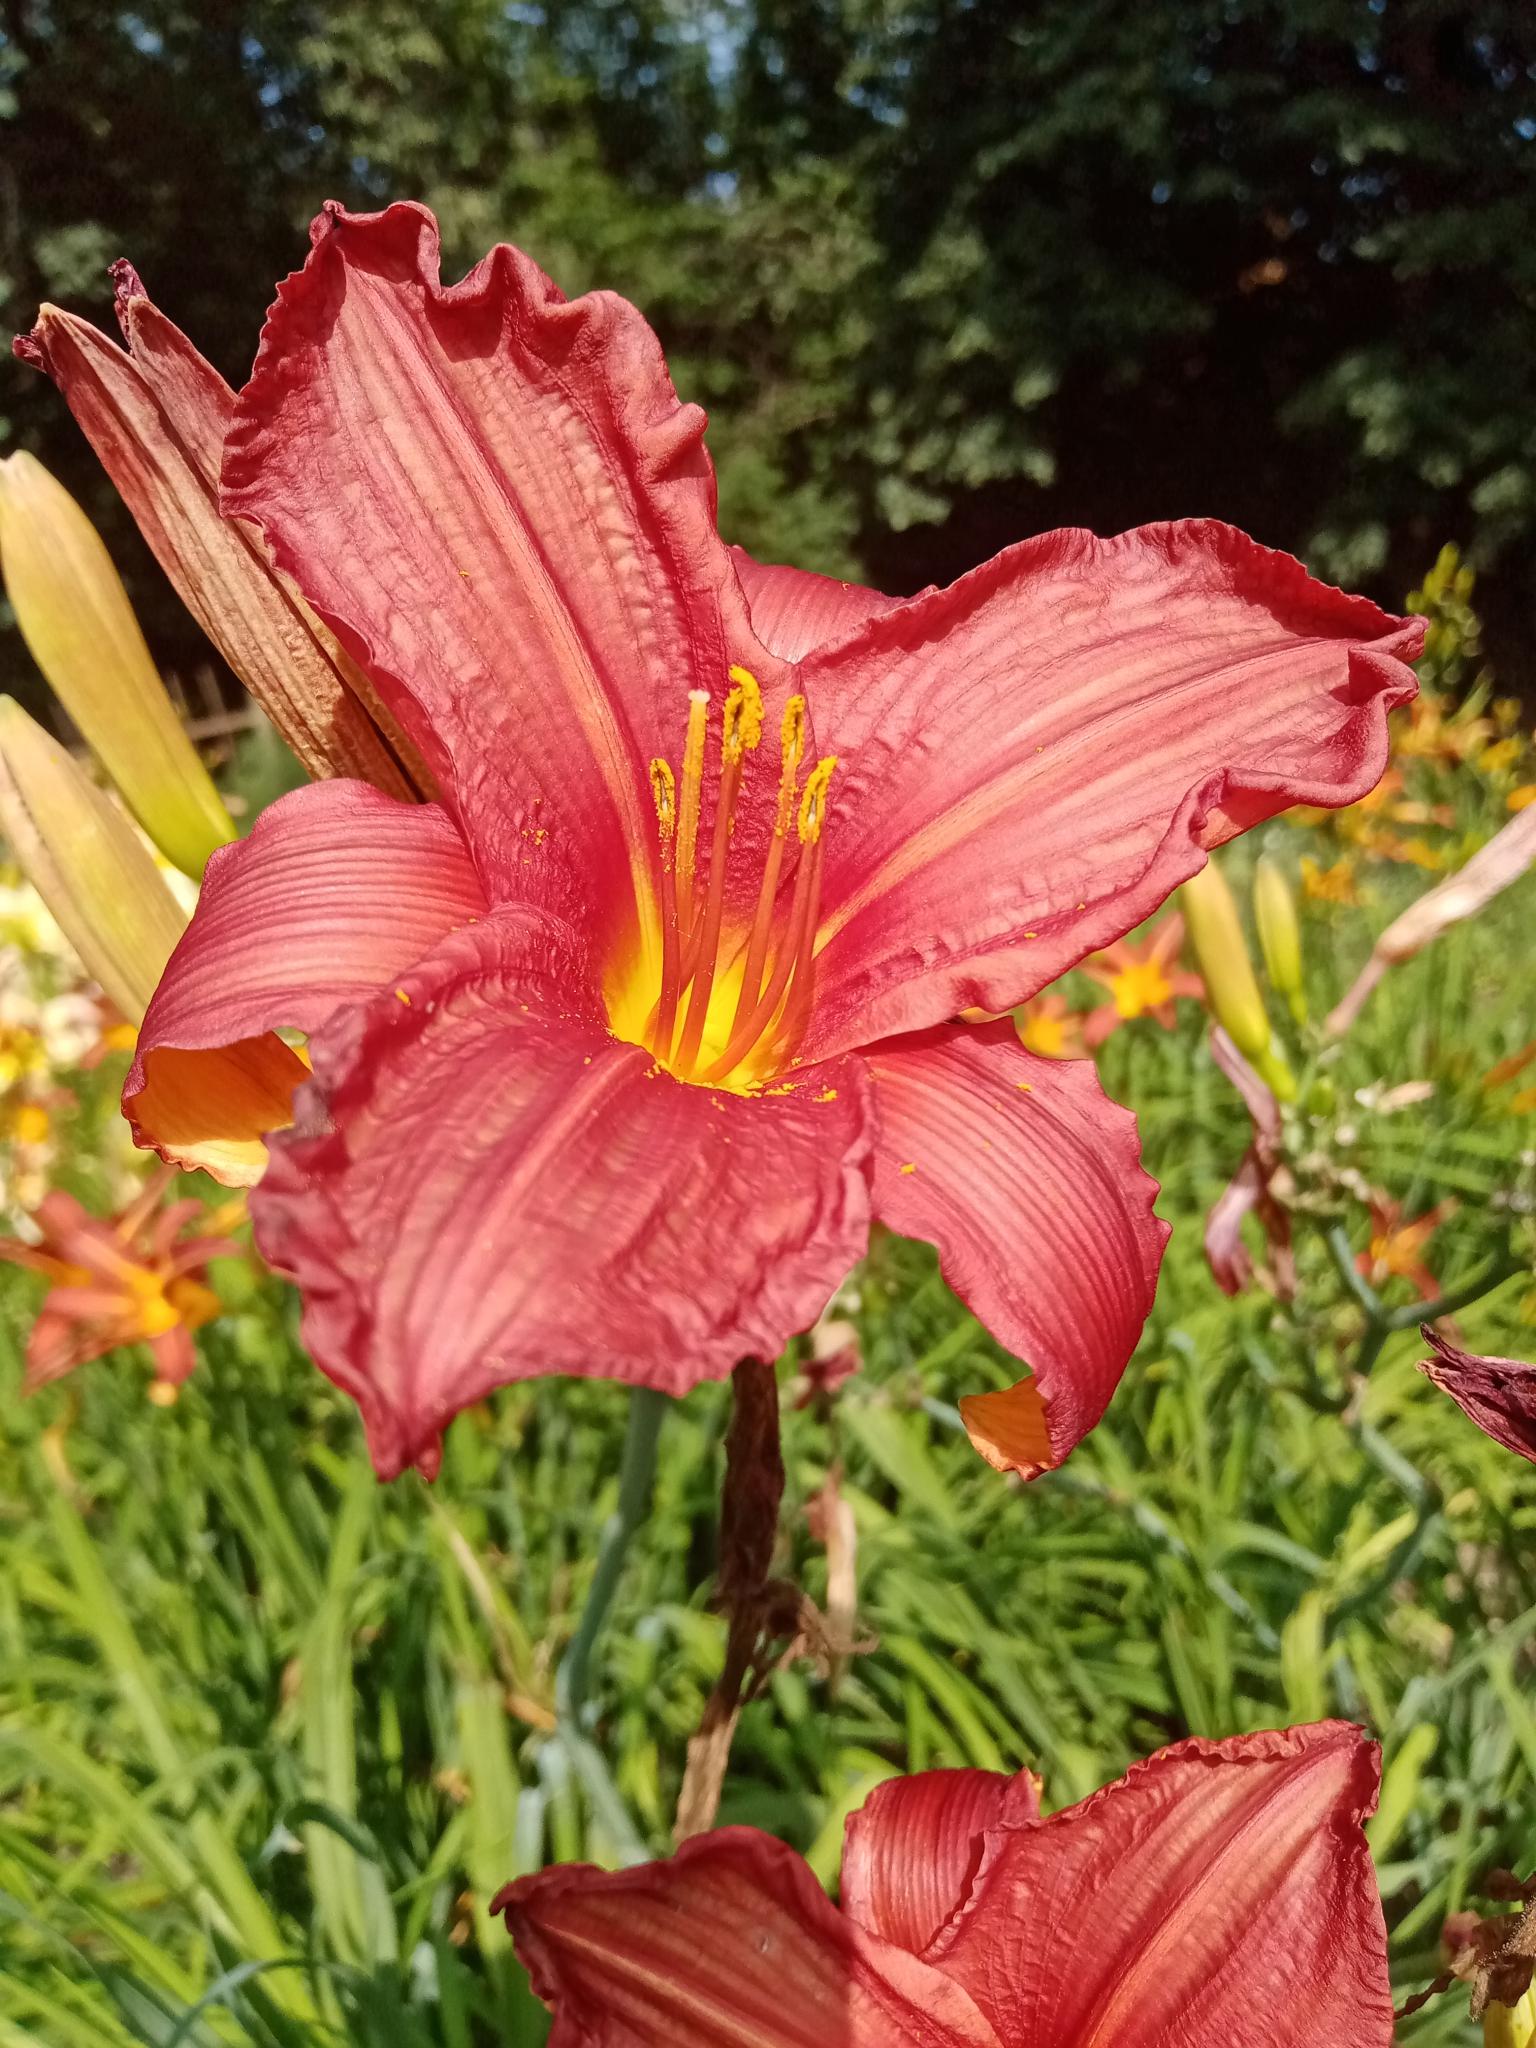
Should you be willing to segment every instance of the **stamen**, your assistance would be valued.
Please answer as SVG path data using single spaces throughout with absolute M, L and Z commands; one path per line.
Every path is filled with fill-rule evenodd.
M 685 942 L 692 923 L 696 850 L 700 811 L 709 693 L 698 689 L 689 693 L 689 713 L 683 760 L 681 793 L 677 808 L 676 855 L 676 884 L 680 937 Z
M 674 872 L 677 813 L 675 781 L 672 769 L 663 758 L 650 762 L 650 775 L 660 834 L 660 904 L 662 947 L 661 989 L 650 1039 L 653 1052 L 664 1059 L 670 1051 L 674 1031 L 679 990 L 679 948 L 676 889 Z
M 822 758 L 800 783 L 808 737 L 804 697 L 788 698 L 781 718 L 779 793 L 752 924 L 742 951 L 734 913 L 727 959 L 740 961 L 742 978 L 724 1048 L 698 1071 L 721 967 L 729 856 L 747 756 L 759 746 L 764 720 L 763 692 L 751 671 L 732 666 L 722 716 L 719 759 L 707 874 L 697 876 L 708 718 L 708 692 L 691 691 L 681 773 L 660 757 L 648 764 L 659 835 L 660 978 L 658 995 L 637 1038 L 679 1080 L 751 1089 L 788 1060 L 803 1036 L 811 1008 L 822 871 L 822 842 L 836 757 Z M 799 840 L 799 855 L 786 913 L 776 910 L 791 826 Z
M 750 671 L 734 664 L 727 673 L 734 687 L 727 700 L 725 746 L 729 750 L 731 735 L 732 705 L 737 707 L 739 747 L 743 751 L 754 751 L 760 741 L 764 715 L 762 693 L 757 679 Z
M 775 825 L 748 945 L 742 982 L 732 1026 L 732 1038 L 762 993 L 762 977 L 772 930 L 773 916 L 785 846 L 795 808 L 798 768 L 805 751 L 805 698 L 797 694 L 787 701 L 781 723 L 781 773 Z
M 821 876 L 821 837 L 826 815 L 829 784 L 838 764 L 837 757 L 824 757 L 807 778 L 799 807 L 798 836 L 804 849 L 796 874 L 788 927 L 780 954 L 769 983 L 749 1014 L 734 1026 L 728 1045 L 718 1059 L 698 1078 L 706 1084 L 727 1075 L 762 1038 L 775 1017 L 793 978 L 795 990 L 786 1011 L 781 1033 L 801 1026 L 809 1004 L 812 965 Z
M 820 760 L 807 778 L 801 798 L 798 822 L 798 836 L 802 843 L 819 843 L 825 819 L 830 781 L 838 765 L 838 757 L 828 755 Z
M 700 1050 L 717 967 L 728 849 L 746 753 L 755 749 L 760 739 L 763 719 L 761 693 L 755 677 L 743 668 L 730 669 L 733 686 L 727 698 L 723 724 L 721 765 L 707 891 L 695 932 L 692 981 L 688 1013 L 676 1059 L 677 1070 L 687 1076 Z

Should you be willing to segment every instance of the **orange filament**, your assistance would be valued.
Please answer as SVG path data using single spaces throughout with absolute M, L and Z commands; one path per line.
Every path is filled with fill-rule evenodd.
M 802 1026 L 809 1009 L 811 971 L 820 889 L 822 832 L 831 777 L 838 764 L 836 757 L 823 757 L 807 778 L 799 810 L 798 835 L 803 850 L 796 874 L 789 919 L 779 956 L 767 985 L 749 1013 L 734 1025 L 725 1051 L 700 1078 L 706 1082 L 718 1080 L 731 1071 L 764 1039 L 788 991 L 790 998 L 777 1039 L 780 1062 L 793 1050 L 789 1027 L 793 1013 L 795 1030 Z
M 798 769 L 805 750 L 805 697 L 796 694 L 787 701 L 781 723 L 781 771 L 775 825 L 748 945 L 742 982 L 732 1026 L 733 1037 L 760 996 L 786 839 L 795 813 Z
M 732 667 L 722 723 L 720 767 L 707 869 L 697 875 L 708 698 L 704 692 L 691 693 L 680 786 L 665 760 L 650 764 L 660 837 L 661 986 L 643 1035 L 658 1059 L 680 1078 L 712 1085 L 732 1076 L 753 1056 L 766 1073 L 765 1053 L 777 1064 L 788 1057 L 808 1018 L 821 871 L 821 842 L 835 757 L 822 759 L 798 786 L 806 739 L 805 699 L 790 698 L 781 721 L 779 790 L 775 822 L 744 953 L 740 934 L 725 938 L 726 883 L 731 841 L 748 758 L 762 737 L 763 709 L 760 687 L 748 670 Z M 719 971 L 739 957 L 743 976 L 723 1052 L 717 1036 L 704 1048 Z M 794 821 L 801 850 L 788 910 L 774 955 L 775 913 L 788 835 Z
M 708 881 L 702 912 L 694 923 L 691 950 L 692 982 L 689 1009 L 677 1055 L 678 1068 L 685 1073 L 692 1071 L 700 1049 L 717 967 L 728 849 L 746 754 L 756 749 L 761 737 L 763 711 L 760 687 L 749 671 L 735 666 L 729 671 L 733 686 L 727 698 L 723 719 L 721 765 Z

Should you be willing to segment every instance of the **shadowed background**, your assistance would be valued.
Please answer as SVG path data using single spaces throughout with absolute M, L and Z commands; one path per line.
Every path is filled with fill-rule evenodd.
M 50 297 L 110 325 L 109 260 L 131 255 L 153 294 L 236 383 L 244 379 L 273 281 L 302 258 L 305 222 L 325 195 L 365 207 L 419 195 L 439 211 L 454 275 L 502 236 L 527 246 L 569 292 L 605 283 L 637 299 L 663 335 L 682 393 L 709 407 L 727 532 L 760 552 L 906 590 L 954 575 L 1010 540 L 1061 523 L 1112 530 L 1153 517 L 1216 514 L 1395 605 L 1448 536 L 1471 555 L 1494 654 L 1524 649 L 1532 606 L 1536 478 L 1536 19 L 1524 5 L 1398 0 L 770 0 L 748 5 L 656 0 L 262 0 L 238 6 L 170 0 L 2 0 L 0 43 L 0 324 L 15 332 Z M 102 518 L 164 662 L 184 666 L 203 655 L 46 381 L 9 361 L 0 370 L 0 446 L 34 448 Z M 28 667 L 5 629 L 0 680 L 14 689 Z

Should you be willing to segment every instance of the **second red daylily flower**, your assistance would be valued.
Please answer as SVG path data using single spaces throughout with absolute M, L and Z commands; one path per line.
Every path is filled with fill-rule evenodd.
M 950 1282 L 1034 1378 L 966 1403 L 972 1437 L 995 1464 L 1029 1473 L 1059 1461 L 1103 1411 L 1149 1311 L 1163 1240 L 1129 1115 L 1103 1099 L 1090 1068 L 1032 1056 L 1008 1024 L 957 1025 L 962 1010 L 1009 1011 L 1144 920 L 1222 841 L 1297 800 L 1332 806 L 1361 796 L 1386 765 L 1386 710 L 1409 697 L 1421 629 L 1312 581 L 1298 564 L 1211 522 L 1152 527 L 1111 540 L 1061 532 L 1013 547 L 952 586 L 904 600 L 753 561 L 720 542 L 701 412 L 677 403 L 656 339 L 634 308 L 605 292 L 567 303 L 528 257 L 501 247 L 457 287 L 438 283 L 435 224 L 403 204 L 371 217 L 325 210 L 306 267 L 280 287 L 250 385 L 218 403 L 224 516 L 259 528 L 283 588 L 298 590 L 424 764 L 442 802 L 412 807 L 356 782 L 323 783 L 284 799 L 210 866 L 200 907 L 146 1018 L 124 1103 L 142 1141 L 173 1153 L 195 1121 L 181 1075 L 190 1056 L 283 1025 L 309 1032 L 313 1073 L 251 1204 L 260 1246 L 305 1292 L 307 1341 L 321 1366 L 360 1401 L 380 1472 L 433 1462 L 444 1422 L 497 1383 L 533 1373 L 601 1374 L 678 1392 L 808 1327 L 864 1247 L 871 1218 L 938 1244 Z M 147 404 L 130 414 L 77 323 L 49 312 L 30 342 L 107 450 L 159 430 Z M 162 406 L 186 405 L 213 373 L 167 375 L 188 343 L 140 311 Z M 163 489 L 140 516 L 172 518 Z
M 549 2048 L 728 2048 L 1199 2048 L 1386 2048 L 1393 2034 L 1385 1929 L 1362 1822 L 1377 1800 L 1378 1752 L 1353 1727 L 1337 1722 L 1216 1742 L 1193 1740 L 1163 1751 L 1079 1805 L 1041 1821 L 1032 1780 L 970 1770 L 932 1772 L 882 1785 L 847 1828 L 839 1912 L 792 1850 L 752 1829 L 732 1828 L 694 1838 L 671 1860 L 613 1873 L 572 1865 L 516 1881 L 497 1898 L 538 1991 L 556 2012 Z
M 157 1385 L 174 1390 L 196 1367 L 193 1333 L 220 1313 L 220 1303 L 203 1279 L 208 1260 L 239 1251 L 238 1244 L 224 1236 L 188 1228 L 206 1218 L 202 1203 L 190 1198 L 164 1204 L 174 1171 L 158 1171 L 138 1196 L 117 1215 L 104 1221 L 90 1214 L 76 1198 L 60 1189 L 48 1193 L 37 1211 L 38 1243 L 0 1238 L 0 1260 L 39 1272 L 52 1283 L 28 1338 L 24 1386 L 29 1393 L 122 1346 L 143 1343 L 151 1350 Z

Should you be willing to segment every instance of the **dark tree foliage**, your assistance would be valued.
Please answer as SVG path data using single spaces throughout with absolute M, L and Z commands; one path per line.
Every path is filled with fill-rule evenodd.
M 663 334 L 682 390 L 711 407 L 726 530 L 763 553 L 907 588 L 952 575 L 1008 540 L 1045 526 L 1212 512 L 1395 600 L 1446 536 L 1470 548 L 1505 642 L 1522 631 L 1536 584 L 1536 10 L 1500 0 L 756 0 L 756 6 L 662 0 L 154 0 L 0 0 L 0 320 L 17 330 L 44 296 L 108 319 L 107 261 L 129 253 L 160 300 L 233 380 L 244 376 L 272 281 L 299 260 L 317 200 L 422 196 L 438 210 L 454 268 L 506 235 L 530 248 L 569 291 L 605 282 L 638 298 Z M 34 446 L 98 512 L 168 661 L 197 652 L 49 386 L 9 363 L 0 372 L 0 444 Z

